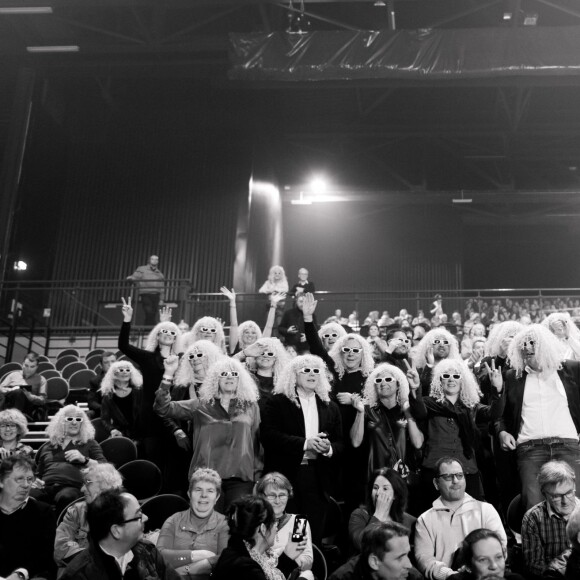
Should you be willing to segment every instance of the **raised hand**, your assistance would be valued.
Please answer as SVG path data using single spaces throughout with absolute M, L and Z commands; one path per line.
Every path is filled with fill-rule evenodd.
M 351 399 L 351 403 L 353 407 L 358 411 L 356 412 L 364 412 L 364 404 L 362 398 L 359 394 L 353 394 Z
M 304 295 L 304 299 L 302 310 L 306 322 L 306 317 L 310 317 L 309 318 L 308 322 L 310 322 L 314 313 L 316 309 L 317 304 L 317 300 L 315 300 L 313 293 L 307 293 Z
M 225 297 L 229 299 L 230 303 L 235 304 L 236 299 L 236 295 L 234 290 L 232 287 L 231 291 L 225 286 L 220 287 L 220 291 Z
M 406 366 L 407 366 L 406 377 L 409 383 L 409 387 L 413 390 L 418 388 L 420 385 L 420 378 L 416 368 L 414 360 L 412 360 L 412 364 L 410 365 L 407 359 L 403 359 Z
M 176 355 L 171 355 L 165 358 L 163 362 L 164 366 L 164 375 L 173 376 L 177 369 L 179 364 L 179 357 Z
M 495 364 L 495 360 L 492 359 L 491 364 L 491 369 L 487 362 L 484 363 L 488 375 L 491 383 L 498 391 L 501 391 L 503 387 L 503 378 L 501 372 L 501 366 L 496 369 Z
M 276 306 L 277 306 L 279 302 L 283 301 L 286 298 L 287 294 L 286 292 L 276 292 L 276 291 L 271 293 L 269 298 L 270 300 L 271 305 Z
M 123 306 L 122 307 L 122 311 L 124 319 L 124 322 L 131 322 L 133 314 L 133 309 L 131 305 L 131 299 L 130 295 L 127 299 L 123 298 L 121 298 Z
M 432 366 L 436 363 L 435 362 L 433 351 L 433 347 L 429 346 L 427 349 L 426 354 L 426 359 L 428 364 Z
M 159 310 L 159 314 L 160 322 L 167 322 L 171 321 L 172 315 L 172 309 L 166 306 L 164 306 Z

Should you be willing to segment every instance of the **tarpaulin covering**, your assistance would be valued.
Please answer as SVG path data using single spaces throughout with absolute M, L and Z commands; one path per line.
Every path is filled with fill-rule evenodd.
M 515 76 L 580 76 L 580 27 L 512 27 L 506 28 L 442 29 L 387 31 L 317 31 L 301 34 L 280 32 L 245 34 L 230 34 L 230 78 L 237 80 L 303 81 L 365 79 L 387 79 L 428 80 L 493 78 Z

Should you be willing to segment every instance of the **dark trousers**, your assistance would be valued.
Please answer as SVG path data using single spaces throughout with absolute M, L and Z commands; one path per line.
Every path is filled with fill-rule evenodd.
M 252 495 L 254 484 L 253 482 L 244 481 L 238 478 L 230 478 L 222 480 L 222 488 L 220 496 L 216 504 L 216 510 L 220 513 L 225 514 L 232 503 L 236 500 L 246 495 Z
M 154 326 L 157 322 L 157 315 L 159 306 L 160 298 L 160 294 L 140 294 L 141 302 L 145 317 L 144 320 L 144 325 L 149 326 Z

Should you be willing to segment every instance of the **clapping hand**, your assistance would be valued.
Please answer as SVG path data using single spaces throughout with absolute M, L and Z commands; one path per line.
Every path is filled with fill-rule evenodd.
M 364 404 L 361 395 L 357 394 L 352 394 L 351 401 L 352 406 L 358 411 L 356 412 L 364 412 Z
M 125 298 L 121 298 L 123 306 L 122 307 L 122 311 L 124 318 L 124 322 L 131 322 L 133 314 L 133 309 L 131 305 L 131 297 L 129 296 L 125 301 Z

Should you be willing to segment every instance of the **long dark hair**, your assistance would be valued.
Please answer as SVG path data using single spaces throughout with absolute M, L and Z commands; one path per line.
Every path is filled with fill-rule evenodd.
M 375 512 L 375 506 L 372 497 L 373 488 L 376 480 L 379 476 L 386 478 L 390 483 L 393 488 L 394 498 L 390 511 L 390 515 L 392 520 L 399 523 L 403 523 L 403 516 L 407 505 L 408 495 L 408 489 L 406 483 L 396 471 L 390 468 L 384 467 L 374 471 L 368 483 L 367 488 L 366 503 L 365 507 L 370 516 Z
M 273 509 L 269 502 L 263 498 L 258 496 L 245 496 L 233 502 L 228 511 L 228 522 L 230 534 L 232 538 L 236 537 L 254 545 L 254 535 L 261 524 L 265 524 L 266 528 L 270 529 L 275 522 L 275 517 Z

